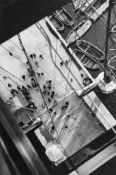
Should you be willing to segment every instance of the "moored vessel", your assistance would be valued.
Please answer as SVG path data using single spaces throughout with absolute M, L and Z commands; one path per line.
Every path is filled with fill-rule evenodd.
M 98 70 L 99 69 L 99 65 L 96 61 L 96 60 L 82 52 L 81 50 L 75 49 L 74 51 L 76 55 L 85 67 L 92 70 Z
M 91 26 L 92 22 L 89 20 L 83 20 L 83 21 L 79 23 L 76 27 L 73 27 L 75 28 L 71 30 L 66 37 L 65 42 L 66 40 L 67 44 L 70 44 L 74 42 L 81 37 L 88 31 Z
M 87 41 L 83 40 L 77 40 L 76 44 L 79 49 L 84 52 L 85 52 L 86 55 L 90 55 L 89 56 L 94 58 L 95 60 L 100 61 L 104 61 L 105 56 L 104 58 L 104 52 L 99 49 L 99 48 Z
M 71 26 L 75 23 L 74 22 L 72 18 L 68 12 L 63 8 L 60 10 L 56 10 L 53 14 L 53 16 L 56 16 L 54 17 L 58 19 L 67 26 L 68 26 L 72 25 Z
M 64 25 L 59 19 L 52 16 L 50 19 L 52 23 L 58 31 L 63 31 L 64 29 Z

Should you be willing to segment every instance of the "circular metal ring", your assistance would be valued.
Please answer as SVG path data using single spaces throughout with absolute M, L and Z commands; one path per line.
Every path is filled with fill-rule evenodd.
M 88 77 L 87 77 L 83 79 L 83 85 L 86 86 L 87 86 L 92 82 L 90 78 Z

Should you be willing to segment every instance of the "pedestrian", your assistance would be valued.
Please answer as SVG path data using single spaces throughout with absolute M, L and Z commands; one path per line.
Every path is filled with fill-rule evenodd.
M 28 87 L 26 88 L 31 89 L 31 86 L 29 85 L 26 86 Z
M 41 53 L 39 56 L 43 61 L 43 57 Z
M 23 89 L 26 93 L 27 91 L 26 86 L 25 88 L 22 84 L 22 91 Z
M 56 111 L 54 111 L 54 117 L 56 115 Z
M 50 92 L 48 90 L 47 93 L 48 97 L 50 94 Z
M 68 108 L 69 105 L 69 101 L 66 101 L 65 104 Z
M 34 59 L 33 58 L 33 54 L 30 54 L 30 58 Z
M 48 85 L 48 89 L 51 90 L 51 85 Z
M 67 118 L 70 118 L 70 114 L 69 115 L 68 113 Z
M 48 102 L 51 103 L 51 99 L 49 98 L 48 97 Z
M 46 89 L 46 87 L 47 86 L 43 85 L 43 89 Z
M 39 65 L 38 61 L 35 61 L 35 64 L 38 68 L 39 66 Z
M 47 84 L 51 84 L 52 82 L 52 80 L 50 80 L 46 81 Z
M 64 110 L 65 108 L 64 104 L 63 106 L 62 104 L 61 110 Z
M 19 86 L 16 87 L 18 88 L 16 89 L 21 90 L 21 87 Z
M 84 75 L 84 74 L 82 73 L 80 74 L 83 79 Z
M 8 82 L 8 87 L 11 88 L 13 86 L 9 83 Z
M 31 97 L 32 96 L 29 95 L 25 96 L 25 97 L 28 102 L 30 102 L 31 98 Z
M 53 90 L 51 93 L 51 98 L 53 98 L 55 94 L 55 92 Z
M 71 77 L 70 80 L 71 84 L 73 81 L 73 79 Z
M 25 75 L 22 75 L 22 78 L 25 82 L 25 77 L 26 79 Z
M 31 84 L 33 88 L 34 87 L 36 86 L 36 82 L 34 78 L 32 76 L 31 80 Z
M 68 60 L 67 61 L 66 59 L 65 64 L 68 65 Z
M 53 102 L 54 108 L 57 104 L 57 101 L 55 100 L 53 100 Z
M 45 107 L 45 105 L 43 103 L 42 106 L 43 110 Z
M 36 58 L 36 54 L 34 53 L 33 52 L 33 57 Z
M 10 89 L 12 90 L 10 91 L 13 96 L 14 96 L 19 93 L 18 92 L 18 91 L 14 89 Z
M 27 61 L 26 64 L 29 65 L 29 61 Z
M 49 113 L 53 112 L 53 109 L 51 108 L 49 108 Z
M 64 102 L 66 103 L 61 107 L 62 110 L 67 109 L 69 105 L 69 101 Z
M 63 66 L 64 64 L 64 62 L 62 60 L 60 63 L 60 66 Z
M 31 69 L 33 68 L 27 68 L 27 70 L 29 74 L 30 77 L 35 76 L 35 72 Z
M 44 74 L 42 71 L 41 75 L 43 76 Z
M 9 54 L 11 57 L 13 55 L 10 51 Z
M 30 107 L 33 109 L 37 109 L 37 108 L 34 103 L 35 102 L 30 102 Z
M 55 128 L 55 126 L 53 124 L 50 129 L 50 133 L 53 134 L 54 134 Z
M 44 89 L 43 94 L 46 95 L 47 93 L 46 89 L 45 91 Z
M 38 77 L 40 77 L 40 73 L 37 72 Z
M 68 129 L 68 126 L 66 125 L 63 127 L 66 129 Z

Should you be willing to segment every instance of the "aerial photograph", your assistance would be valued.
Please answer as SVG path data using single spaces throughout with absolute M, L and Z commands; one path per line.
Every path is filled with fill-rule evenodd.
M 114 0 L 11 0 L 2 0 L 0 3 L 0 175 L 116 175 L 116 1 Z

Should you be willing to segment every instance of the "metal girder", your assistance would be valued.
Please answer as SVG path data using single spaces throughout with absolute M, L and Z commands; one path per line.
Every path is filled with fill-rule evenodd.
M 108 11 L 107 20 L 107 25 L 106 34 L 105 49 L 105 62 L 104 66 L 105 68 L 104 75 L 104 79 L 106 83 L 109 83 L 111 80 L 111 78 L 108 74 L 107 76 L 108 64 L 108 60 L 109 58 L 108 59 L 109 49 L 109 41 L 112 41 L 110 42 L 115 43 L 114 39 L 111 37 L 111 32 L 112 34 L 111 30 L 111 26 L 115 25 L 111 23 L 113 22 L 111 20 L 112 12 L 113 7 L 114 9 L 115 3 L 116 1 L 114 0 L 110 0 L 109 3 Z M 111 69 L 108 71 L 112 72 Z

